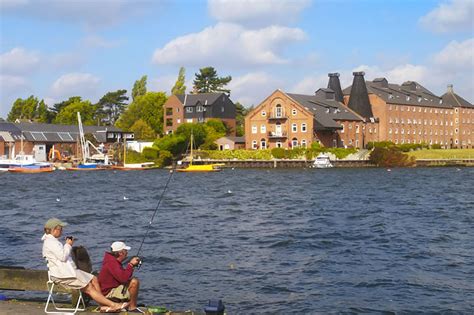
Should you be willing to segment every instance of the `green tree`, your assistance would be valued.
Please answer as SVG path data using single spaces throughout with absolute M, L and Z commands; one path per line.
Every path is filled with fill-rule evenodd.
M 82 101 L 80 97 L 76 98 L 74 102 L 62 108 L 60 112 L 56 116 L 54 122 L 60 124 L 65 124 L 74 125 L 78 124 L 77 117 L 77 112 L 81 112 L 81 120 L 84 125 L 95 125 L 95 108 L 89 100 Z
M 42 99 L 40 102 L 37 98 L 32 95 L 26 99 L 18 98 L 14 103 L 7 117 L 7 120 L 12 122 L 18 119 L 26 119 L 37 122 L 47 123 L 51 121 L 52 114 L 47 106 Z
M 171 91 L 172 94 L 175 95 L 181 94 L 185 94 L 186 90 L 185 81 L 185 68 L 183 67 L 181 67 L 179 71 L 178 77 L 176 82 Z
M 141 119 L 151 127 L 156 134 L 163 134 L 163 105 L 167 99 L 165 92 L 147 92 L 145 95 L 139 96 L 131 103 L 116 122 L 116 126 L 125 130 L 129 130 L 137 120 Z
M 158 139 L 154 142 L 153 146 L 158 148 L 160 151 L 160 156 L 162 152 L 170 152 L 175 157 L 186 152 L 187 147 L 187 143 L 189 143 L 189 139 L 187 139 L 182 135 L 170 134 Z
M 79 96 L 72 96 L 74 97 L 70 97 L 69 99 L 53 105 L 53 109 L 52 110 L 55 114 L 56 115 L 65 107 L 73 103 L 82 101 L 82 98 Z
M 143 120 L 139 119 L 130 127 L 130 131 L 134 132 L 135 138 L 135 139 L 140 140 L 151 140 L 156 138 L 156 134 L 154 130 Z
M 127 104 L 126 102 L 129 98 L 126 96 L 127 90 L 118 90 L 114 92 L 109 92 L 103 96 L 95 106 L 96 108 L 96 116 L 97 120 L 108 125 L 114 125 L 115 123 L 123 112 Z
M 189 143 L 191 137 L 191 133 L 193 134 L 194 142 L 194 148 L 199 148 L 205 141 L 207 134 L 205 127 L 203 124 L 195 123 L 184 123 L 179 126 L 176 131 L 176 135 L 183 136 L 185 140 L 186 138 L 187 143 Z
M 249 109 L 245 108 L 241 103 L 237 102 L 235 103 L 236 109 L 236 136 L 243 136 L 245 132 L 243 131 L 245 130 L 244 125 L 245 117 L 249 111 Z
M 223 92 L 230 93 L 230 90 L 223 88 L 231 81 L 232 77 L 231 76 L 223 77 L 218 77 L 217 72 L 213 67 L 204 67 L 206 68 L 201 68 L 199 73 L 195 73 L 195 79 L 192 84 L 194 84 L 193 89 L 195 93 Z
M 132 100 L 135 100 L 138 96 L 142 96 L 146 94 L 147 92 L 147 87 L 146 89 L 147 81 L 147 76 L 145 75 L 140 78 L 140 79 L 135 81 L 132 91 Z

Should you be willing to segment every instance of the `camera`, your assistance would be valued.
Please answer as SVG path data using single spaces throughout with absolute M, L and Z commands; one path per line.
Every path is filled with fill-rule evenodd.
M 66 236 L 66 238 L 64 239 L 68 240 L 69 239 L 75 241 L 76 240 L 78 239 L 76 239 L 72 236 Z

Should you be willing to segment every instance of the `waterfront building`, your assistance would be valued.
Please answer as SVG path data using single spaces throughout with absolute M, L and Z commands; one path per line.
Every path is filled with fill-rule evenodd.
M 376 141 L 391 141 L 397 144 L 418 144 L 425 143 L 431 145 L 439 145 L 443 148 L 472 148 L 474 143 L 474 106 L 453 92 L 452 86 L 449 86 L 447 93 L 440 97 L 415 81 L 406 81 L 400 85 L 387 82 L 387 78 L 378 78 L 371 81 L 365 81 L 363 72 L 353 72 L 354 78 L 352 85 L 343 90 L 345 104 L 364 118 L 365 122 L 373 121 L 378 123 L 377 137 L 370 137 L 370 132 L 374 129 L 370 126 L 365 126 L 365 132 L 366 138 L 372 138 Z
M 48 154 L 53 147 L 62 154 L 65 152 L 72 156 L 77 156 L 80 151 L 79 145 L 79 129 L 78 125 L 63 125 L 26 122 L 11 123 L 9 122 L 0 122 L 0 156 L 7 158 L 13 158 L 22 151 L 28 155 L 34 155 L 37 161 L 44 161 L 48 160 Z M 97 143 L 101 143 L 101 148 L 107 150 L 113 143 L 122 142 L 125 137 L 128 140 L 133 140 L 134 136 L 133 132 L 126 132 L 114 126 L 83 126 L 85 134 L 91 134 Z
M 235 135 L 236 123 L 236 106 L 225 93 L 201 93 L 197 94 L 173 95 L 168 98 L 163 107 L 164 113 L 163 129 L 165 134 L 173 133 L 182 123 L 203 123 L 210 119 L 216 118 L 222 120 L 231 131 L 230 135 Z
M 364 126 L 364 118 L 342 103 L 343 97 L 340 85 L 338 73 L 329 73 L 329 79 L 328 88 L 319 88 L 314 95 L 308 95 L 287 93 L 277 89 L 261 103 L 245 116 L 246 149 L 270 149 L 279 147 L 284 148 L 309 147 L 312 142 L 318 142 L 327 147 L 362 147 L 364 142 L 363 130 Z
M 218 145 L 218 150 L 228 150 L 245 149 L 245 137 L 227 136 L 219 138 L 214 142 Z

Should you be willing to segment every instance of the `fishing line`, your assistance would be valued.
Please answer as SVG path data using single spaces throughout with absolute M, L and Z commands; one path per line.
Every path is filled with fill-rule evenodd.
M 148 225 L 146 231 L 139 248 L 137 253 L 136 256 L 139 256 L 140 253 L 145 240 L 147 238 L 149 231 L 150 228 L 153 222 L 155 216 L 163 199 L 164 194 L 166 191 L 175 170 L 171 168 L 170 173 L 164 188 L 162 192 L 154 212 Z

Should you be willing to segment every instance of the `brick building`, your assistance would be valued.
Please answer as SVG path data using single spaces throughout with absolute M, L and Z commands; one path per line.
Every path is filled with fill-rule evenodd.
M 440 97 L 436 95 L 415 81 L 407 81 L 400 85 L 390 83 L 384 78 L 378 78 L 371 81 L 365 81 L 363 72 L 354 72 L 354 78 L 353 85 L 343 90 L 345 104 L 365 119 L 366 123 L 370 121 L 378 122 L 376 137 L 373 133 L 373 127 L 365 125 L 365 137 L 374 141 L 391 141 L 397 144 L 409 144 L 418 143 L 437 144 L 444 148 L 472 148 L 474 141 L 474 106 L 453 92 L 452 86 L 449 86 L 447 93 Z
M 179 126 L 184 123 L 203 123 L 210 119 L 215 118 L 222 120 L 231 131 L 230 135 L 235 135 L 236 123 L 236 106 L 225 93 L 202 93 L 200 94 L 172 95 L 168 99 L 164 105 L 164 133 L 168 134 L 176 131 Z
M 343 96 L 340 86 L 338 73 L 330 73 L 329 78 L 328 88 L 322 88 L 317 90 L 314 95 L 307 95 L 287 93 L 280 90 L 276 90 L 254 109 L 246 115 L 245 122 L 246 149 L 260 149 L 280 147 L 284 148 L 305 147 L 310 146 L 312 142 L 316 141 L 327 147 L 340 147 L 345 146 L 362 147 L 365 140 L 363 132 L 364 118 L 342 104 Z

